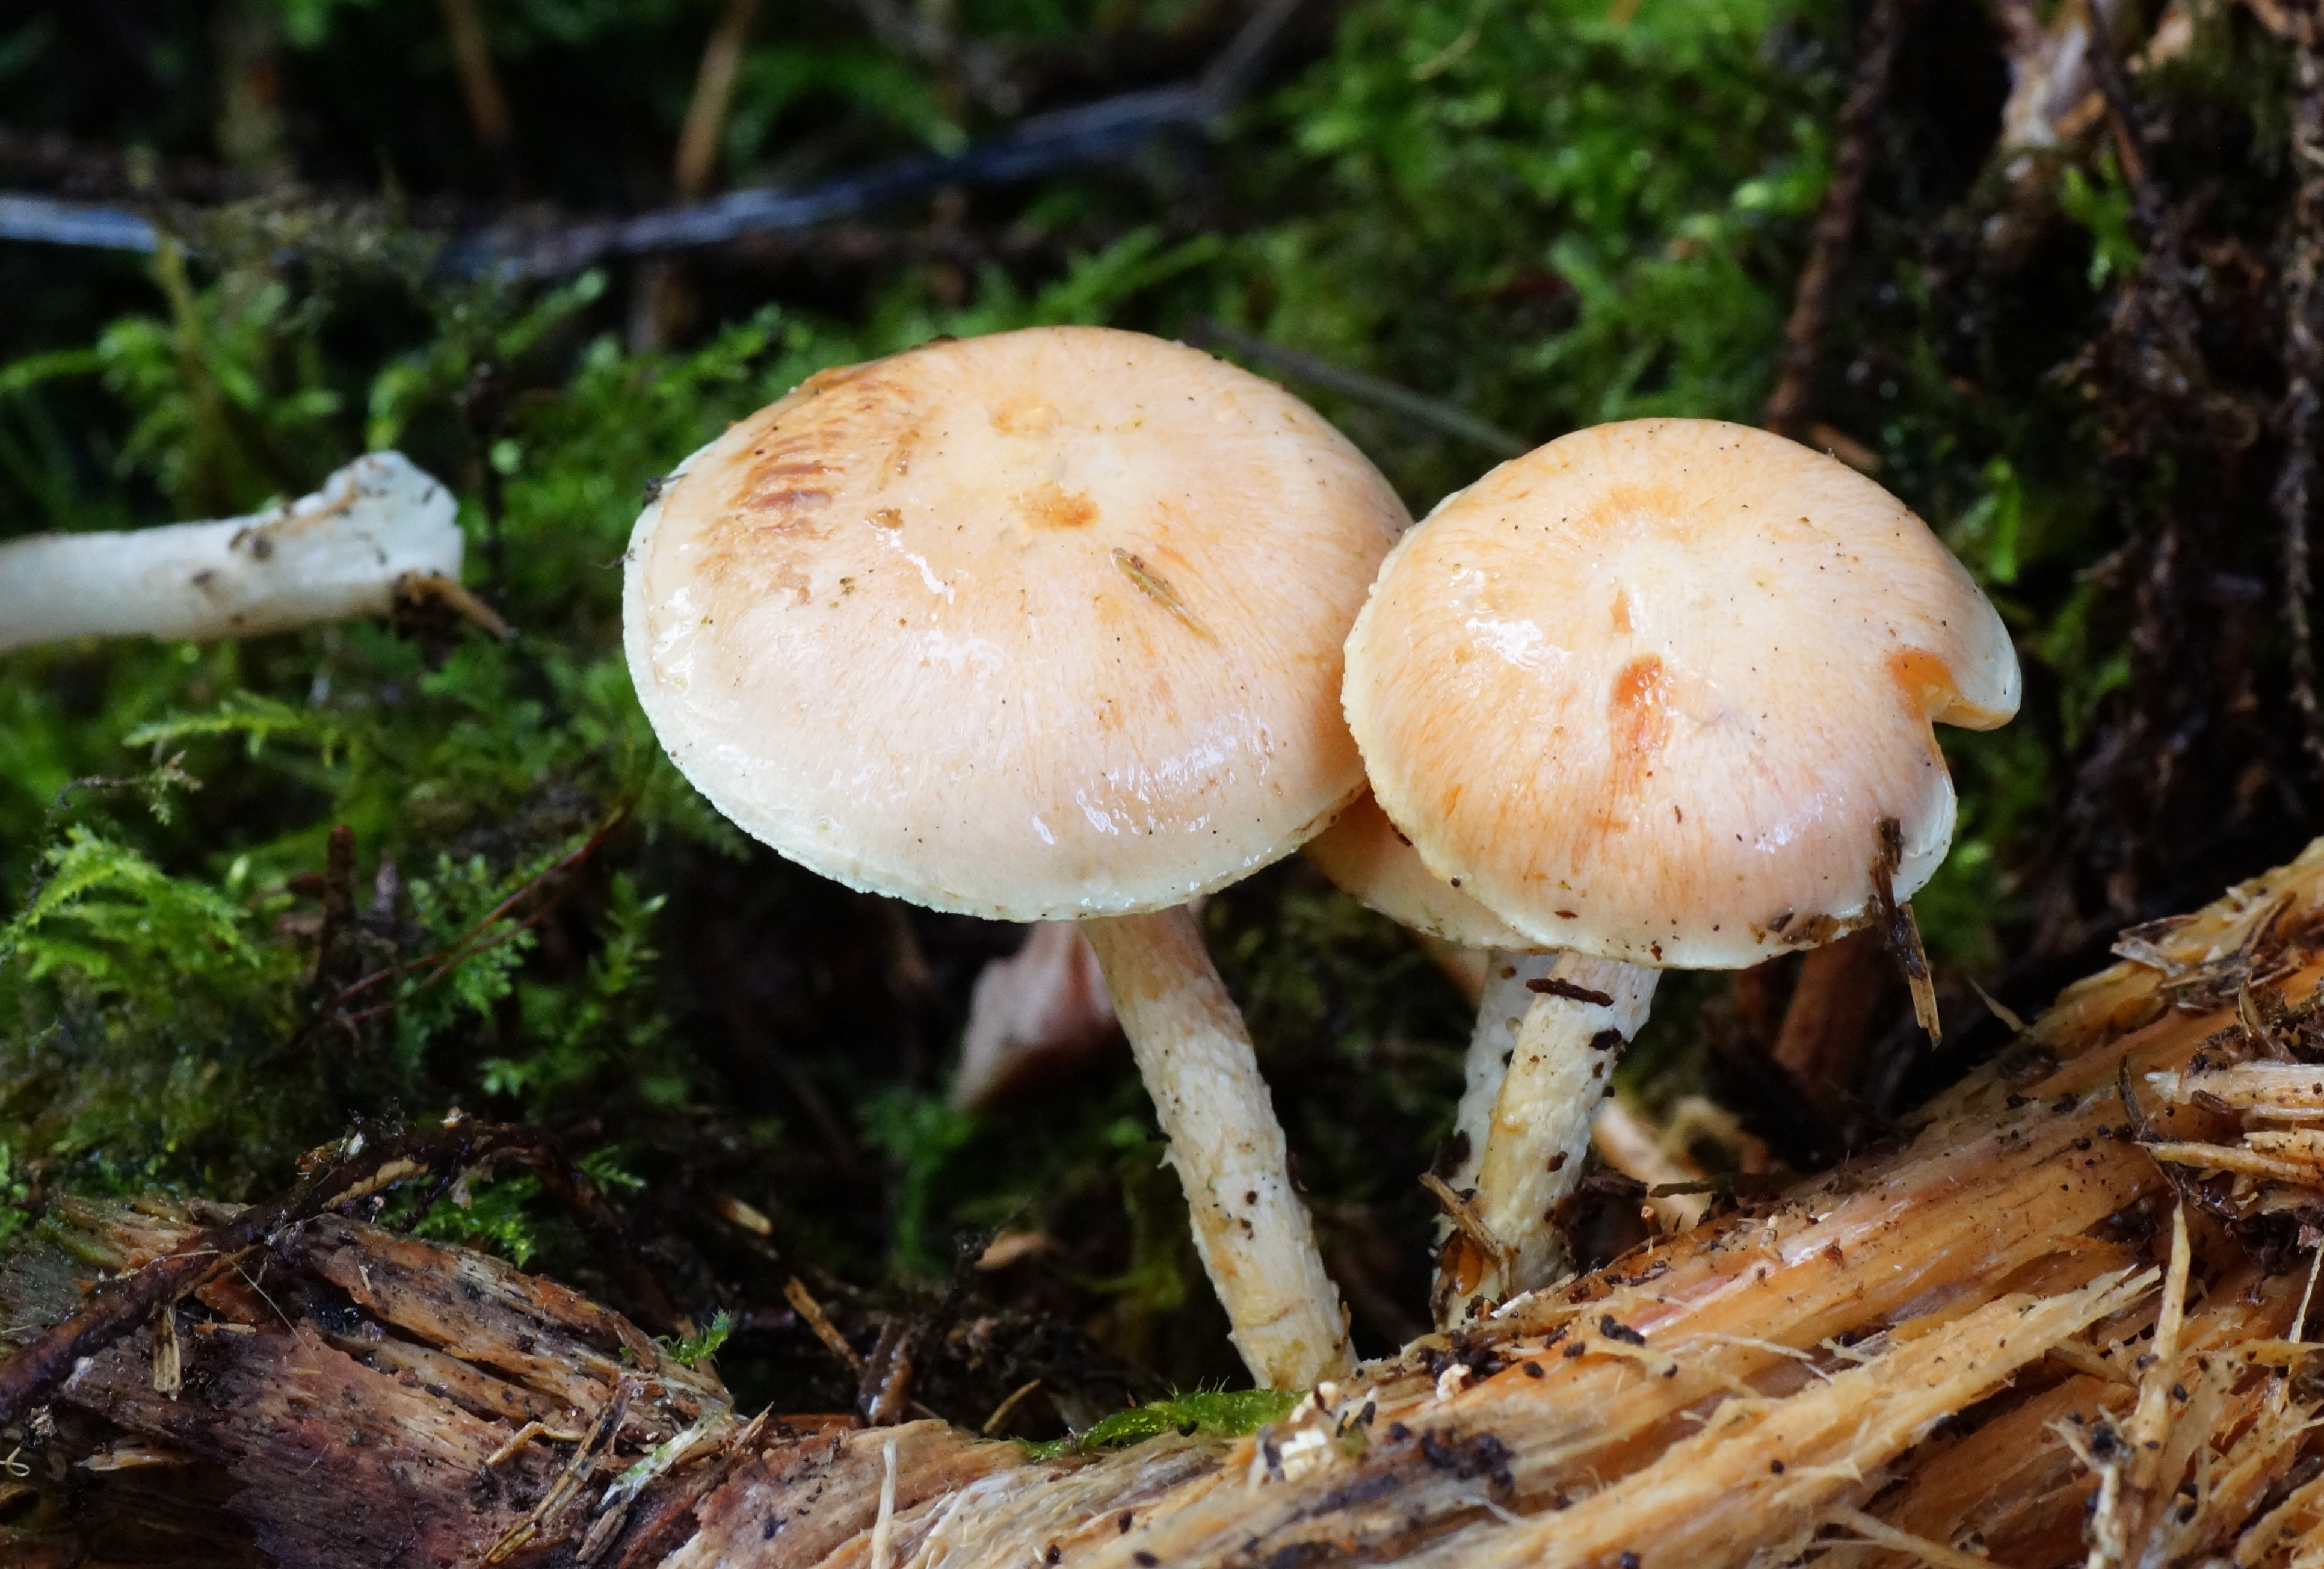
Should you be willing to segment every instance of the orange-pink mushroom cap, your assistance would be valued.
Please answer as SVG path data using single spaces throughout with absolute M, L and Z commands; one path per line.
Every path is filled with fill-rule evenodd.
M 1896 898 L 1922 887 L 1948 850 L 1956 801 L 1932 722 L 1988 729 L 2008 720 L 2019 703 L 2020 671 L 2006 629 L 1976 583 L 1914 513 L 1874 482 L 1825 456 L 1752 427 L 1665 418 L 1579 430 L 1495 469 L 1409 531 L 1388 558 L 1348 642 L 1344 703 L 1380 806 L 1434 871 L 1537 943 L 1651 965 L 1738 967 L 1871 918 L 1883 818 L 1901 826 Z
M 1020 921 L 1157 909 L 1223 885 L 1296 848 L 1362 787 L 1361 765 L 1338 711 L 1342 640 L 1379 562 L 1408 517 L 1374 467 L 1320 416 L 1277 386 L 1198 351 L 1130 332 L 1055 327 L 932 344 L 873 363 L 821 373 L 688 458 L 638 521 L 626 564 L 624 634 L 635 686 L 659 738 L 686 776 L 730 818 L 792 860 L 852 886 L 953 911 Z

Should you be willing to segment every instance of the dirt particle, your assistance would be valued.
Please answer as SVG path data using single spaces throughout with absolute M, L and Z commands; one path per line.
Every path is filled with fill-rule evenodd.
M 1599 1324 L 1600 1331 L 1607 1339 L 1635 1346 L 1644 1346 L 1646 1343 L 1646 1336 L 1637 1330 L 1620 1323 L 1610 1315 L 1601 1315 Z
M 1610 994 L 1602 991 L 1584 987 L 1559 977 L 1552 976 L 1528 980 L 1526 983 L 1526 990 L 1539 994 L 1556 997 L 1593 1006 L 1611 1007 L 1614 1000 Z

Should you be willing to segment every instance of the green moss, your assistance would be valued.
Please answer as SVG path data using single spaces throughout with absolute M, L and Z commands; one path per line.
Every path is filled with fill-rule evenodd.
M 1127 1447 L 1168 1434 L 1213 1440 L 1241 1438 L 1285 1417 L 1305 1397 L 1305 1391 L 1260 1389 L 1195 1390 L 1109 1415 L 1082 1433 L 1052 1442 L 1024 1444 L 1030 1457 L 1042 1460 Z

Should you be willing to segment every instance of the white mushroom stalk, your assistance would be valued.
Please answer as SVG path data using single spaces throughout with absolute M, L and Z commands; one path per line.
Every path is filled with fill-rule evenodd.
M 1439 1314 L 1455 1321 L 1545 1284 L 1563 1267 L 1550 1205 L 1578 1172 L 1617 1048 L 1643 1021 L 1659 968 L 1735 968 L 1883 919 L 1936 871 L 1949 844 L 1955 801 L 1932 723 L 1991 728 L 2015 712 L 2020 675 L 2006 627 L 1966 572 L 1902 503 L 1842 464 L 1766 432 L 1716 421 L 1651 419 L 1581 430 L 1502 466 L 1442 505 L 1392 551 L 1348 642 L 1345 706 L 1379 806 L 1416 863 L 1519 936 L 1518 946 L 1566 953 L 1546 975 L 1501 978 L 1549 994 L 1525 1014 L 1477 1158 L 1473 1197 L 1450 1195 L 1463 1235 L 1440 1253 Z M 1478 1106 L 1492 1065 L 1471 1062 Z
M 1286 1381 L 1302 1385 L 1351 1367 L 1344 1315 L 1313 1239 L 1312 1223 L 1289 1181 L 1286 1145 L 1240 1015 L 1216 974 L 1188 909 L 1181 907 L 1154 914 L 1089 920 L 1082 924 L 1097 953 L 1185 1191 L 1198 1251 L 1222 1300 L 1232 1305 L 1231 1337 L 1249 1368 L 1302 1370 Z
M 727 817 L 792 860 L 853 887 L 950 911 L 1014 921 L 1084 920 L 1171 1146 L 1204 1260 L 1253 1377 L 1274 1388 L 1301 1387 L 1351 1365 L 1344 1315 L 1324 1269 L 1250 1039 L 1182 906 L 1294 851 L 1362 788 L 1362 767 L 1338 710 L 1340 650 L 1379 563 L 1407 518 L 1389 486 L 1345 438 L 1283 389 L 1184 346 L 1104 328 L 1039 328 L 924 346 L 876 363 L 825 372 L 687 459 L 640 520 L 627 562 L 624 635 L 640 698 L 673 761 Z
M 0 651 L 77 637 L 135 635 L 198 641 L 255 635 L 322 623 L 385 614 L 401 598 L 434 594 L 472 615 L 482 611 L 458 586 L 463 544 L 452 494 L 400 454 L 392 451 L 367 455 L 338 470 L 313 494 L 252 516 L 115 532 L 37 535 L 0 544 Z
M 1306 854 L 1345 891 L 1408 928 L 1486 952 L 1486 977 L 1464 1065 L 1464 1085 L 1442 1167 L 1430 1181 L 1445 1210 L 1437 1225 L 1441 1246 L 1431 1308 L 1439 1326 L 1452 1327 L 1480 1316 L 1506 1297 L 1563 1274 L 1570 1263 L 1550 1215 L 1582 1178 L 1593 1119 L 1619 1053 L 1645 1020 L 1658 974 L 1652 969 L 1538 948 L 1460 890 L 1431 874 L 1413 847 L 1367 794 L 1306 846 Z
M 1573 1264 L 1550 1216 L 1580 1183 L 1596 1116 L 1610 1087 L 1612 1067 L 1646 1018 L 1660 973 L 1651 968 L 1568 953 L 1557 955 L 1538 984 L 1548 989 L 1525 1014 L 1493 1103 L 1475 1177 L 1476 1214 L 1506 1251 L 1476 1259 L 1477 1278 L 1469 1280 L 1469 1258 L 1457 1255 L 1438 1271 L 1434 1306 L 1439 1322 L 1465 1323 L 1509 1297 L 1569 1273 Z

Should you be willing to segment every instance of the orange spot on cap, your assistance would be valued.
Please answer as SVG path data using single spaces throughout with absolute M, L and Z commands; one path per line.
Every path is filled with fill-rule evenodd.
M 1932 718 L 1947 712 L 1960 702 L 1961 695 L 1949 666 L 1939 657 L 1918 648 L 1906 648 L 1891 654 L 1886 661 L 1889 673 L 1907 699 Z
M 1020 503 L 1027 520 L 1037 529 L 1063 530 L 1086 527 L 1097 519 L 1097 508 L 1086 494 L 1065 491 L 1053 483 L 1047 483 L 1024 496 Z
M 1628 662 L 1615 677 L 1609 702 L 1609 758 L 1602 808 L 1593 821 L 1602 834 L 1626 830 L 1630 821 L 1627 804 L 1638 794 L 1670 737 L 1670 682 L 1659 656 L 1644 655 Z

